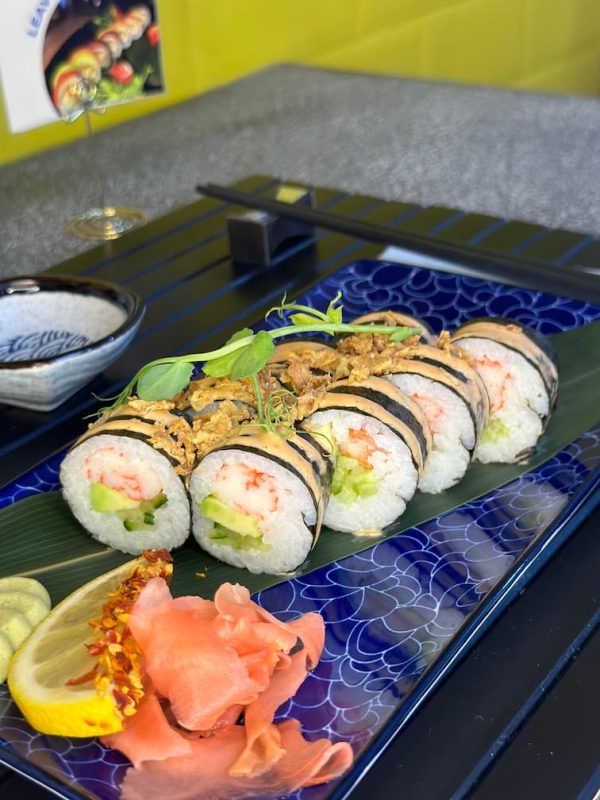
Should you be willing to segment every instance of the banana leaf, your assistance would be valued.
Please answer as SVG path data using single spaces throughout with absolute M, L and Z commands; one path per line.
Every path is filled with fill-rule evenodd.
M 532 458 L 524 465 L 495 464 L 491 465 L 472 464 L 460 484 L 439 495 L 417 494 L 409 504 L 405 513 L 376 538 L 366 538 L 324 530 L 305 564 L 293 574 L 297 576 L 367 548 L 384 538 L 395 536 L 416 525 L 450 511 L 505 484 L 542 464 L 595 424 L 600 417 L 600 321 L 551 337 L 558 353 L 561 381 L 557 406 Z M 0 577 L 18 574 L 32 576 L 43 582 L 57 602 L 83 583 L 132 557 L 96 543 L 74 518 L 58 492 L 48 492 L 22 500 L 0 511 Z M 175 571 L 172 587 L 175 595 L 194 594 L 211 597 L 218 586 L 225 581 L 237 582 L 256 592 L 292 577 L 288 575 L 255 575 L 219 562 L 203 551 L 191 538 L 174 553 Z

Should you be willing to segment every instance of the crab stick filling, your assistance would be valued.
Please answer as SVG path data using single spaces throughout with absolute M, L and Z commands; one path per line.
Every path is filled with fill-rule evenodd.
M 203 499 L 200 504 L 200 509 L 203 515 L 214 522 L 211 539 L 238 550 L 253 549 L 265 550 L 271 548 L 263 542 L 263 533 L 273 515 L 280 509 L 281 499 L 281 492 L 273 475 L 241 463 L 221 465 L 215 476 L 214 491 Z
M 167 497 L 162 490 L 161 481 L 152 468 L 142 463 L 136 464 L 134 468 L 127 454 L 111 446 L 103 448 L 87 456 L 84 461 L 84 473 L 90 484 L 90 499 L 93 510 L 100 512 L 113 513 L 120 517 L 126 530 L 131 531 L 152 529 L 155 523 L 155 511 L 167 502 Z
M 472 362 L 477 365 L 487 385 L 493 385 L 496 387 L 492 397 L 490 397 L 490 410 L 492 414 L 500 410 L 504 407 L 513 377 L 512 373 L 507 369 L 507 365 L 496 359 L 493 359 L 487 356 L 481 356 L 477 358 L 471 357 Z
M 239 512 L 253 517 L 260 523 L 264 523 L 272 514 L 278 510 L 280 501 L 277 485 L 273 476 L 244 464 L 223 464 L 216 473 L 215 480 L 215 493 L 223 501 Z
M 134 501 L 151 500 L 162 491 L 162 486 L 159 478 L 153 469 L 142 463 L 138 463 L 133 467 L 127 455 L 113 447 L 106 447 L 89 455 L 85 458 L 84 467 L 86 476 L 91 483 L 100 483 Z
M 425 415 L 426 419 L 431 431 L 434 435 L 442 430 L 446 412 L 444 406 L 435 397 L 414 393 L 409 395 L 420 407 Z

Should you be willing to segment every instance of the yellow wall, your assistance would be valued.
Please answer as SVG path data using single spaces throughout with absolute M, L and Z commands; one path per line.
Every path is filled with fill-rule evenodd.
M 158 0 L 168 95 L 109 110 L 105 117 L 93 118 L 98 129 L 165 107 L 269 64 L 285 61 L 302 62 L 318 66 L 546 91 L 567 92 L 592 95 L 600 93 L 600 0 Z M 3 109 L 0 115 L 0 164 L 73 139 L 83 134 L 83 120 L 70 126 L 60 122 L 27 133 L 10 135 Z

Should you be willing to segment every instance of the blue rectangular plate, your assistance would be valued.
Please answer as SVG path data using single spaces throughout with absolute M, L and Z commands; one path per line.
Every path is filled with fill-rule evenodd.
M 297 799 L 345 798 L 396 733 L 508 603 L 571 534 L 600 497 L 600 426 L 594 427 L 537 468 L 486 495 L 347 558 L 260 592 L 254 599 L 284 620 L 313 610 L 322 614 L 326 623 L 325 649 L 319 667 L 309 676 L 295 697 L 279 710 L 278 718 L 295 717 L 301 721 L 306 737 L 350 741 L 357 756 L 352 772 L 337 783 L 296 792 Z M 452 329 L 475 316 L 507 316 L 547 334 L 565 331 L 600 319 L 600 308 L 580 301 L 441 272 L 378 261 L 359 261 L 341 268 L 308 291 L 299 301 L 323 310 L 338 290 L 343 293 L 345 320 L 383 307 L 404 310 L 427 321 L 435 330 Z M 118 800 L 120 783 L 129 762 L 93 740 L 75 740 L 39 735 L 25 723 L 4 686 L 0 686 L 0 761 L 68 799 Z M 0 507 L 35 493 L 56 489 L 61 453 L 0 492 Z

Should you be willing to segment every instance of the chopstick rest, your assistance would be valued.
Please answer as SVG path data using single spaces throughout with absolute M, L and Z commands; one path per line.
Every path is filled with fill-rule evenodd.
M 279 216 L 265 211 L 251 209 L 238 214 L 232 214 L 227 217 L 227 227 L 231 258 L 236 264 L 271 267 L 285 255 L 283 245 L 291 239 L 304 240 L 306 245 L 311 243 L 314 233 L 314 225 L 298 220 Z M 315 207 L 315 190 L 288 184 L 282 184 L 277 189 L 276 200 L 296 206 Z

